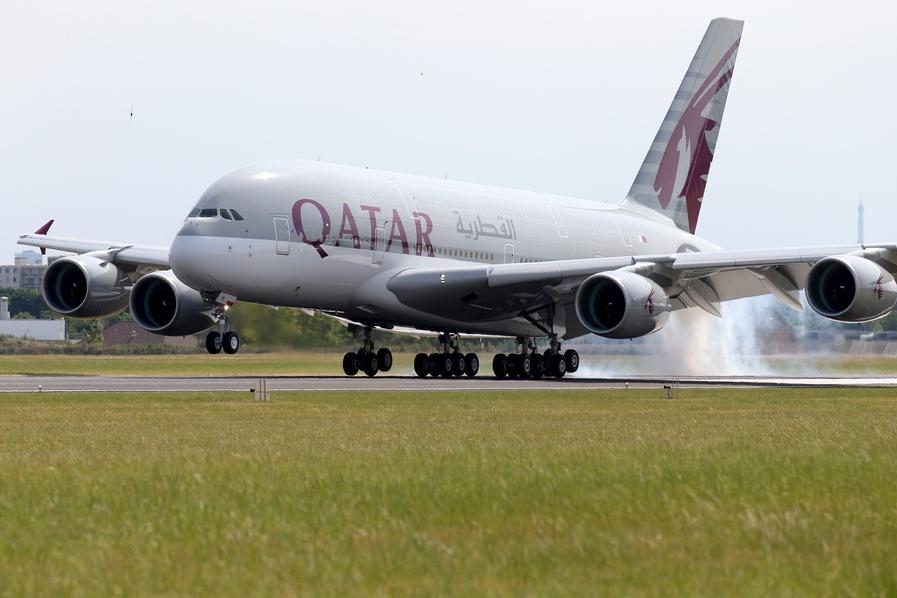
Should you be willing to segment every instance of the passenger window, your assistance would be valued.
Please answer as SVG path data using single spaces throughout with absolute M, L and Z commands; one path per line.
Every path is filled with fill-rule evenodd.
M 212 209 L 206 208 L 208 209 L 202 209 L 200 212 L 199 216 L 201 217 L 208 218 L 217 216 L 218 212 L 217 209 Z
M 220 214 L 223 218 L 227 220 L 231 220 L 232 218 L 228 210 L 224 209 L 220 209 Z
M 235 209 L 231 209 L 230 211 L 233 216 L 234 220 L 239 221 L 245 220 L 244 219 Z

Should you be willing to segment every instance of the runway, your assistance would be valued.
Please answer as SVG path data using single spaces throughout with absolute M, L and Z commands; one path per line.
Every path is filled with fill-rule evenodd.
M 264 378 L 270 391 L 325 392 L 505 391 L 509 390 L 532 391 L 607 389 L 618 388 L 662 388 L 666 385 L 677 384 L 684 388 L 777 387 L 833 387 L 856 388 L 897 387 L 897 377 L 715 377 L 688 377 L 568 378 L 539 380 L 497 379 L 488 376 L 472 378 L 443 379 L 391 376 L 369 378 L 363 377 L 286 377 L 272 376 Z M 43 392 L 247 392 L 257 387 L 260 377 L 205 377 L 183 378 L 81 376 L 0 376 L 0 393 Z

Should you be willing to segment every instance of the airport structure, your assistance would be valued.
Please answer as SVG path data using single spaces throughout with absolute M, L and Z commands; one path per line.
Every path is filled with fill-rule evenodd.
M 8 300 L 5 296 L 0 301 L 0 335 L 44 341 L 66 341 L 65 323 L 63 319 L 46 320 L 24 319 L 11 319 L 8 306 Z
M 43 264 L 42 256 L 38 252 L 29 250 L 16 254 L 14 264 L 0 266 L 0 288 L 17 289 L 27 289 L 40 290 L 43 277 L 48 266 Z

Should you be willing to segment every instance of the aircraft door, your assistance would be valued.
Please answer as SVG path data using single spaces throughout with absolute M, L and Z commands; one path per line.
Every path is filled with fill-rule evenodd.
M 513 244 L 507 243 L 504 246 L 504 264 L 514 263 L 515 257 L 515 248 Z
M 274 224 L 275 240 L 275 250 L 278 255 L 289 255 L 290 251 L 290 228 L 288 218 L 280 217 L 275 217 L 273 220 Z

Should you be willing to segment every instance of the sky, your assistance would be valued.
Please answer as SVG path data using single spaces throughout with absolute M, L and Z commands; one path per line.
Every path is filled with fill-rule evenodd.
M 615 202 L 623 200 L 711 17 L 724 16 L 746 20 L 734 75 L 697 233 L 729 249 L 855 243 L 858 199 L 865 205 L 867 241 L 897 241 L 891 208 L 897 200 L 894 171 L 897 160 L 897 41 L 894 4 L 860 0 L 848 3 L 753 1 L 599 3 L 520 0 L 470 1 L 184 2 L 71 2 L 6 0 L 0 27 L 0 179 L 4 217 L 0 218 L 0 264 L 12 261 L 17 238 L 55 217 L 53 235 L 167 246 L 199 195 L 220 176 L 243 165 L 274 159 L 303 158 Z

